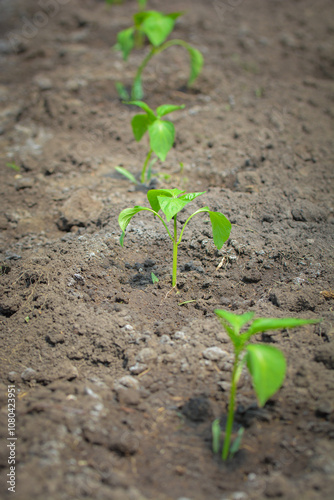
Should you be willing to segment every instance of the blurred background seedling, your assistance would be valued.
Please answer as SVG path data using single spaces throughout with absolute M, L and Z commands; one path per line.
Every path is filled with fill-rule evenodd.
M 150 11 L 140 11 L 133 16 L 134 23 L 133 26 L 119 32 L 117 36 L 117 42 L 114 48 L 122 53 L 123 60 L 126 62 L 130 54 L 135 47 L 137 38 L 147 38 L 149 46 L 149 51 L 142 61 L 138 68 L 132 86 L 131 95 L 131 100 L 141 100 L 143 97 L 142 74 L 152 57 L 173 46 L 180 46 L 184 48 L 188 51 L 190 58 L 190 73 L 187 84 L 188 88 L 192 85 L 202 70 L 203 64 L 203 57 L 200 51 L 181 39 L 166 40 L 174 28 L 177 18 L 184 14 L 181 12 L 176 12 L 167 14 L 157 11 L 152 10 Z M 121 82 L 117 82 L 116 88 L 121 99 L 126 100 L 130 99 L 130 97 L 125 87 Z
M 186 106 L 182 105 L 174 105 L 168 104 L 159 106 L 155 112 L 143 101 L 130 101 L 126 103 L 140 107 L 145 113 L 138 114 L 133 117 L 131 123 L 133 134 L 138 143 L 147 132 L 149 136 L 149 149 L 142 167 L 140 178 L 142 184 L 149 182 L 152 175 L 152 167 L 158 159 L 163 162 L 165 161 L 168 153 L 173 146 L 175 135 L 175 128 L 173 123 L 167 120 L 162 120 L 162 117 L 174 111 L 182 109 Z M 137 179 L 133 174 L 123 167 L 117 166 L 115 169 L 133 183 L 138 184 Z M 156 158 L 151 158 L 153 153 L 158 157 Z

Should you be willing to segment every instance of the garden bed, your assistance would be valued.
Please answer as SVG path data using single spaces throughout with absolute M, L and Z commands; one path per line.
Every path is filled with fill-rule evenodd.
M 167 102 L 187 107 L 170 115 L 176 129 L 175 145 L 164 164 L 155 163 L 154 186 L 207 192 L 192 203 L 192 209 L 208 206 L 225 214 L 233 224 L 229 241 L 219 250 L 214 246 L 208 217 L 202 213 L 188 223 L 179 251 L 178 289 L 171 287 L 172 245 L 162 225 L 147 213 L 137 214 L 129 226 L 122 250 L 118 217 L 122 209 L 136 205 L 147 206 L 146 189 L 132 184 L 114 170 L 118 164 L 137 175 L 147 151 L 147 142 L 135 143 L 129 121 L 137 111 L 121 103 L 114 88 L 117 80 L 129 85 L 145 49 L 134 52 L 126 64 L 112 48 L 119 30 L 129 26 L 138 4 L 130 0 L 109 9 L 104 2 L 91 0 L 60 2 L 43 17 L 40 4 L 31 0 L 3 1 L 2 6 L 0 53 L 1 172 L 0 255 L 2 273 L 0 294 L 1 428 L 7 439 L 7 387 L 16 386 L 16 499 L 191 500 L 332 499 L 334 467 L 333 192 L 333 8 L 330 0 L 290 2 L 206 2 L 185 0 L 168 2 L 168 11 L 186 10 L 176 25 L 175 36 L 187 41 L 204 53 L 205 69 L 189 91 L 184 88 L 189 71 L 188 54 L 177 46 L 156 57 L 143 75 L 145 99 L 152 109 Z M 262 408 L 258 408 L 249 377 L 243 373 L 238 390 L 236 423 L 246 427 L 242 445 L 234 460 L 225 464 L 211 452 L 211 424 L 215 418 L 225 419 L 233 349 L 213 311 L 218 308 L 241 314 L 252 309 L 257 316 L 323 319 L 320 324 L 263 334 L 262 341 L 280 348 L 287 358 L 287 377 L 281 390 Z M 8 450 L 4 444 L 0 453 L 2 499 L 7 497 Z M 148 7 L 164 11 L 166 2 L 151 0 Z M 186 206 L 181 222 L 192 213 Z M 151 272 L 160 282 L 152 284 Z

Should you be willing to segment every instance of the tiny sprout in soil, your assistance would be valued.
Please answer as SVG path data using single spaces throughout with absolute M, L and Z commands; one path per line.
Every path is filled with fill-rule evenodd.
M 152 213 L 160 219 L 173 243 L 173 257 L 172 286 L 175 287 L 177 282 L 177 255 L 178 247 L 181 242 L 184 230 L 191 218 L 200 213 L 205 212 L 209 213 L 212 228 L 214 244 L 219 250 L 229 237 L 231 229 L 231 224 L 227 218 L 220 212 L 210 211 L 208 207 L 201 208 L 188 217 L 184 224 L 178 238 L 177 218 L 177 214 L 190 202 L 206 192 L 192 193 L 186 193 L 178 189 L 154 189 L 148 191 L 147 196 L 151 208 L 137 206 L 123 210 L 119 215 L 118 221 L 123 233 L 120 238 L 120 244 L 123 246 L 125 231 L 133 216 L 139 212 L 145 210 Z M 166 223 L 170 222 L 173 218 L 173 231 L 171 232 Z M 158 213 L 161 209 L 166 218 L 166 222 Z
M 175 128 L 173 123 L 166 120 L 162 120 L 162 117 L 174 111 L 182 109 L 186 106 L 182 105 L 174 105 L 168 104 L 162 105 L 157 108 L 155 113 L 147 104 L 141 101 L 131 101 L 126 103 L 137 106 L 145 111 L 145 114 L 138 114 L 134 116 L 131 122 L 133 134 L 138 143 L 148 131 L 150 148 L 143 165 L 140 179 L 142 184 L 151 179 L 151 173 L 152 161 L 150 162 L 151 157 L 154 152 L 161 161 L 165 161 L 168 153 L 173 146 L 175 135 Z M 127 170 L 118 166 L 116 170 L 137 185 L 137 179 Z
M 142 61 L 137 70 L 132 87 L 131 98 L 134 100 L 139 100 L 143 98 L 142 81 L 142 73 L 145 68 L 153 56 L 158 54 L 172 46 L 178 45 L 183 47 L 188 51 L 190 58 L 190 75 L 187 84 L 188 88 L 195 81 L 202 69 L 203 63 L 203 57 L 200 51 L 194 48 L 185 41 L 178 39 L 173 39 L 166 42 L 167 38 L 173 30 L 177 18 L 184 13 L 178 12 L 167 14 L 152 10 L 150 11 L 140 11 L 133 16 L 134 22 L 134 26 L 121 31 L 117 34 L 117 42 L 114 49 L 121 51 L 125 62 L 136 44 L 136 40 L 145 36 L 149 39 L 149 52 Z M 119 94 L 122 99 L 128 99 L 126 88 L 118 81 L 117 88 Z
M 275 394 L 282 385 L 285 377 L 286 367 L 286 361 L 282 352 L 275 347 L 265 344 L 254 344 L 248 343 L 252 335 L 269 330 L 293 328 L 307 324 L 317 323 L 321 320 L 308 320 L 291 318 L 276 319 L 272 318 L 261 318 L 253 319 L 255 312 L 249 312 L 238 316 L 228 311 L 216 309 L 215 311 L 234 346 L 234 360 L 232 372 L 232 377 L 224 442 L 221 456 L 224 461 L 233 456 L 239 449 L 244 428 L 240 429 L 234 441 L 231 445 L 231 437 L 234 419 L 234 414 L 237 386 L 244 364 L 246 365 L 251 376 L 254 389 L 260 406 L 264 406 L 268 399 Z M 214 453 L 218 453 L 220 446 L 220 436 L 221 432 L 219 420 L 215 420 L 212 425 L 212 445 Z M 251 323 L 247 330 L 240 332 L 247 323 Z

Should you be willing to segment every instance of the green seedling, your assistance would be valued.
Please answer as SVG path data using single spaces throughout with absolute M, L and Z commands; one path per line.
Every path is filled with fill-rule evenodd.
M 20 168 L 16 163 L 12 162 L 8 163 L 6 163 L 6 166 L 10 168 L 11 168 L 17 172 L 20 172 Z
M 152 283 L 154 284 L 158 282 L 159 282 L 159 278 L 152 272 L 151 271 L 151 275 Z
M 232 372 L 232 377 L 224 442 L 221 456 L 224 461 L 233 456 L 235 452 L 239 449 L 244 428 L 239 429 L 238 436 L 231 445 L 231 438 L 234 419 L 234 414 L 237 386 L 243 367 L 246 365 L 251 376 L 253 385 L 260 407 L 264 406 L 268 399 L 276 393 L 283 383 L 286 371 L 286 361 L 282 352 L 275 347 L 265 344 L 253 344 L 249 343 L 251 337 L 255 334 L 269 330 L 292 328 L 319 322 L 321 320 L 308 320 L 292 318 L 275 319 L 271 318 L 260 318 L 254 319 L 254 312 L 249 312 L 238 316 L 228 311 L 217 309 L 215 312 L 232 342 L 234 347 L 234 360 Z M 220 429 L 219 420 L 215 420 L 212 425 L 212 443 L 214 452 L 218 453 L 220 445 Z M 248 329 L 243 328 L 249 323 Z
M 155 159 L 151 160 L 153 152 L 161 161 L 165 161 L 168 153 L 173 146 L 175 135 L 175 128 L 173 123 L 167 120 L 162 120 L 162 117 L 174 111 L 182 109 L 186 106 L 182 105 L 172 105 L 168 104 L 159 106 L 155 112 L 145 103 L 141 101 L 131 101 L 126 104 L 136 105 L 141 108 L 146 114 L 138 114 L 134 116 L 131 122 L 133 134 L 138 143 L 148 131 L 150 148 L 143 165 L 140 178 L 142 185 L 151 178 L 151 169 Z M 116 170 L 133 182 L 137 183 L 136 179 L 132 174 L 122 167 L 116 167 Z
M 133 83 L 131 95 L 131 99 L 140 101 L 143 97 L 142 80 L 142 73 L 152 57 L 171 47 L 176 45 L 181 46 L 188 51 L 190 58 L 190 75 L 187 84 L 189 88 L 198 76 L 202 69 L 203 63 L 203 57 L 200 51 L 194 48 L 186 42 L 180 39 L 166 40 L 174 28 L 177 18 L 184 13 L 178 12 L 167 14 L 152 10 L 138 12 L 133 16 L 134 22 L 133 26 L 119 32 L 117 36 L 117 42 L 114 48 L 122 52 L 123 60 L 127 60 L 136 43 L 139 36 L 147 37 L 149 44 L 149 51 L 138 68 Z M 126 91 L 124 86 L 119 82 L 116 89 L 124 96 Z
M 173 258 L 172 281 L 172 286 L 175 287 L 177 283 L 177 257 L 178 247 L 181 242 L 185 228 L 190 220 L 197 214 L 205 212 L 209 213 L 212 228 L 214 244 L 219 250 L 229 237 L 231 229 L 231 224 L 227 218 L 220 212 L 210 211 L 208 207 L 201 208 L 188 217 L 185 222 L 178 238 L 177 214 L 190 202 L 206 192 L 190 193 L 186 193 L 178 189 L 154 189 L 148 191 L 147 196 L 151 208 L 137 206 L 123 210 L 119 215 L 118 221 L 122 232 L 120 239 L 120 243 L 123 248 L 125 231 L 133 216 L 139 212 L 144 210 L 153 213 L 163 224 L 173 244 Z M 173 231 L 170 231 L 167 225 L 173 218 Z M 166 222 L 159 213 L 160 209 L 166 217 Z

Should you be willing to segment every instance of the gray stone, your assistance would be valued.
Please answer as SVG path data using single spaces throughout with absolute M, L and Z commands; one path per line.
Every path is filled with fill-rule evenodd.
M 206 349 L 202 352 L 202 356 L 206 359 L 208 360 L 217 361 L 229 355 L 229 353 L 216 346 L 212 347 L 210 347 Z
M 152 348 L 144 348 L 138 353 L 136 357 L 136 361 L 139 363 L 145 363 L 156 360 L 157 356 L 157 355 L 156 351 Z

